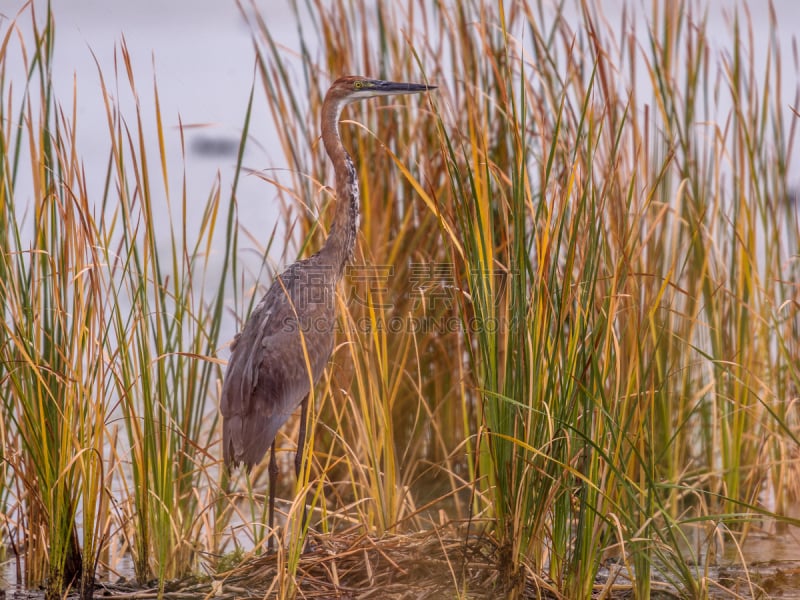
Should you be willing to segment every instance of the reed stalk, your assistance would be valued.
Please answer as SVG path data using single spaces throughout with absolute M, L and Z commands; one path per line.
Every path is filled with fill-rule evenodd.
M 16 524 L 18 547 L 25 547 L 26 584 L 47 583 L 47 597 L 60 597 L 66 587 L 79 585 L 82 597 L 92 596 L 96 565 L 112 541 L 111 530 L 122 531 L 134 554 L 136 573 L 142 583 L 156 574 L 161 582 L 187 573 L 197 566 L 196 539 L 207 522 L 198 518 L 204 480 L 215 460 L 207 451 L 214 436 L 214 414 L 209 418 L 206 402 L 216 391 L 220 367 L 212 357 L 218 347 L 225 297 L 203 298 L 204 285 L 227 289 L 229 257 L 221 270 L 208 277 L 211 249 L 222 236 L 221 248 L 230 256 L 235 204 L 224 205 L 218 186 L 210 191 L 197 232 L 183 226 L 190 205 L 183 180 L 177 210 L 182 225 L 171 225 L 167 249 L 155 239 L 154 208 L 173 215 L 157 86 L 153 90 L 159 170 L 164 190 L 157 193 L 150 169 L 146 139 L 151 138 L 138 109 L 131 124 L 121 115 L 100 75 L 111 145 L 103 197 L 92 197 L 77 143 L 78 119 L 74 95 L 67 107 L 54 95 L 50 74 L 54 43 L 52 14 L 48 10 L 42 23 L 30 7 L 36 46 L 30 56 L 28 85 L 19 98 L 3 94 L 3 120 L 2 219 L 8 233 L 3 239 L 0 290 L 6 315 L 2 323 L 4 453 L 24 494 L 25 517 Z M 19 180 L 29 176 L 33 192 L 30 206 L 16 197 Z M 117 448 L 114 430 L 121 417 L 128 433 L 128 448 Z M 137 93 L 125 44 L 120 53 L 133 95 Z M 112 488 L 126 493 L 116 501 L 117 515 L 110 514 Z M 226 229 L 216 227 L 222 211 L 229 211 Z M 21 448 L 6 445 L 15 440 Z

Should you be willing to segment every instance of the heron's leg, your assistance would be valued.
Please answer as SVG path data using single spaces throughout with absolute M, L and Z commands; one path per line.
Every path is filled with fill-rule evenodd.
M 296 476 L 299 482 L 303 461 L 308 414 L 308 395 L 306 395 L 301 403 L 301 414 L 299 431 L 297 449 L 295 459 L 295 464 Z M 307 522 L 308 510 L 307 498 L 304 499 L 303 514 L 301 528 L 304 528 Z
M 275 452 L 275 440 L 272 441 L 270 453 L 270 460 L 268 469 L 269 477 L 269 501 L 268 514 L 269 536 L 267 542 L 267 549 L 270 553 L 273 548 L 275 498 L 276 492 L 276 484 L 279 472 Z
M 299 478 L 302 466 L 306 433 L 308 406 L 308 395 L 306 395 L 301 403 L 301 412 L 300 423 L 295 463 L 296 477 Z

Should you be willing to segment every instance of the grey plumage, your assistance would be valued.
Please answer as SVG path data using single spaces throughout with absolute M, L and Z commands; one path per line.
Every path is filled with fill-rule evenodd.
M 320 253 L 292 265 L 274 281 L 266 294 L 256 307 L 232 345 L 222 398 L 224 461 L 232 468 L 242 463 L 249 469 L 260 462 L 279 430 L 309 392 L 320 376 L 332 352 L 334 339 L 333 330 L 335 322 L 335 288 L 338 278 L 325 254 Z M 311 367 L 310 377 L 307 366 Z
M 341 143 L 337 124 L 343 107 L 350 102 L 381 95 L 419 93 L 435 87 L 419 84 L 389 82 L 358 77 L 344 77 L 337 80 L 327 92 L 322 109 L 322 139 L 335 171 L 336 208 L 331 229 L 321 250 L 313 256 L 292 265 L 276 278 L 233 342 L 222 391 L 221 408 L 223 419 L 223 452 L 225 465 L 230 469 L 243 464 L 248 470 L 261 461 L 267 449 L 271 447 L 269 527 L 273 526 L 275 480 L 277 476 L 274 441 L 277 432 L 299 405 L 305 418 L 309 392 L 321 375 L 333 349 L 336 315 L 335 290 L 347 262 L 352 259 L 359 222 L 359 187 L 355 166 Z M 300 425 L 300 436 L 295 464 L 299 474 L 305 434 L 305 421 Z

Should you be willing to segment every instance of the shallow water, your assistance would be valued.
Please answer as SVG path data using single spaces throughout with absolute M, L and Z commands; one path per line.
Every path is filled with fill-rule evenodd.
M 718 583 L 720 587 L 709 586 L 712 598 L 719 599 L 735 597 L 721 588 L 733 591 L 741 598 L 779 598 L 800 600 L 800 529 L 792 527 L 790 531 L 779 534 L 764 532 L 753 532 L 739 548 L 730 541 L 717 549 L 717 558 L 700 557 L 709 565 L 697 565 L 696 570 L 699 578 L 705 573 L 710 580 Z M 36 590 L 26 590 L 17 584 L 16 561 L 13 557 L 2 563 L 0 570 L 0 592 L 5 590 L 7 598 L 43 598 L 43 592 Z M 112 573 L 98 574 L 98 581 L 116 582 L 133 578 L 132 561 L 122 557 Z M 600 583 L 604 583 L 609 577 L 614 577 L 616 585 L 624 585 L 629 582 L 621 565 L 613 561 L 599 571 Z M 664 590 L 666 586 L 658 581 L 663 579 L 655 574 L 653 583 L 654 597 L 673 598 L 664 591 L 660 597 L 658 590 Z M 748 566 L 742 569 L 742 557 Z M 620 598 L 629 597 L 621 593 Z

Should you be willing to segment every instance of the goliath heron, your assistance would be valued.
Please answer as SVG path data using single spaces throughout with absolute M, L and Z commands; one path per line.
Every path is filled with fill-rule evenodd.
M 271 448 L 269 471 L 269 529 L 273 532 L 275 489 L 278 469 L 275 457 L 275 439 L 277 432 L 300 404 L 302 408 L 295 465 L 296 475 L 300 473 L 305 440 L 308 394 L 320 376 L 332 352 L 334 340 L 335 308 L 335 288 L 342 276 L 345 264 L 352 259 L 359 221 L 359 186 L 355 167 L 340 138 L 338 124 L 343 107 L 354 101 L 385 95 L 421 93 L 436 87 L 423 84 L 402 83 L 349 76 L 336 80 L 329 89 L 323 102 L 321 123 L 323 144 L 334 168 L 336 201 L 334 218 L 328 236 L 319 252 L 290 266 L 275 279 L 233 342 L 222 391 L 223 439 L 224 462 L 230 470 L 241 464 L 248 470 L 263 459 L 267 448 Z

